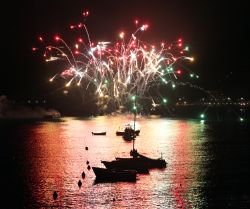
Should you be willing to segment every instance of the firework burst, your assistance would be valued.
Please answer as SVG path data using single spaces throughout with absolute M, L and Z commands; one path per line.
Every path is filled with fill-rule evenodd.
M 82 87 L 86 92 L 90 86 L 94 86 L 96 98 L 99 105 L 106 105 L 112 102 L 118 108 L 124 105 L 132 95 L 137 94 L 138 98 L 143 99 L 147 99 L 151 101 L 153 106 L 157 105 L 152 97 L 149 93 L 151 88 L 160 84 L 172 86 L 174 88 L 178 80 L 178 76 L 183 71 L 174 67 L 184 60 L 193 61 L 193 58 L 188 56 L 189 47 L 185 46 L 181 38 L 175 42 L 170 44 L 161 43 L 157 46 L 143 41 L 139 38 L 150 26 L 144 23 L 138 27 L 139 23 L 137 19 L 136 24 L 137 28 L 134 33 L 128 35 L 124 32 L 120 32 L 119 37 L 119 41 L 114 42 L 110 41 L 104 41 L 93 43 L 90 38 L 86 25 L 83 23 L 69 26 L 71 30 L 83 30 L 85 35 L 86 39 L 81 37 L 77 39 L 75 43 L 71 45 L 67 44 L 60 36 L 56 35 L 54 39 L 56 43 L 53 45 L 46 45 L 44 55 L 46 62 L 65 62 L 65 68 L 51 78 L 51 82 L 58 77 L 65 79 L 65 87 L 69 88 L 72 84 Z M 86 10 L 83 14 L 84 18 L 90 14 Z M 38 37 L 39 41 L 43 42 L 43 37 Z M 35 47 L 31 49 L 35 51 L 39 48 Z

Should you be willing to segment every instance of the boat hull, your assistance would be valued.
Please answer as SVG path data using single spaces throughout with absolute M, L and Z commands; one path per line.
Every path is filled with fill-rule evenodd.
M 92 135 L 106 135 L 106 132 L 92 132 Z
M 132 158 L 139 158 L 147 163 L 149 167 L 148 166 L 149 170 L 151 168 L 166 168 L 167 163 L 166 162 L 165 160 L 161 158 L 155 159 L 147 157 L 137 152 L 137 150 L 131 150 L 130 155 L 134 157 Z
M 101 161 L 107 169 L 112 169 L 129 170 L 135 170 L 139 173 L 149 173 L 149 166 L 147 162 L 141 159 L 137 158 L 116 158 L 116 160 L 110 161 Z
M 166 168 L 166 161 L 162 159 L 147 159 L 146 161 L 148 162 L 149 166 L 149 168 Z
M 119 136 L 123 136 L 128 132 L 124 131 L 116 131 L 116 135 Z M 132 132 L 137 136 L 139 136 L 140 130 L 137 130 L 135 131 Z
M 135 182 L 136 180 L 136 176 L 137 172 L 133 170 L 117 170 L 102 168 L 96 167 L 92 167 L 93 170 L 96 176 L 96 180 L 99 181 L 124 181 Z
M 116 131 L 116 135 L 119 136 L 123 136 L 125 132 L 123 131 Z

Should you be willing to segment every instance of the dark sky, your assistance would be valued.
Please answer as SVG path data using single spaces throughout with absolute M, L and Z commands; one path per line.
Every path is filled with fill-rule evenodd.
M 231 3 L 218 3 L 214 1 L 161 1 L 157 0 L 151 1 L 137 0 L 117 1 L 79 0 L 49 0 L 37 1 L 27 0 L 16 3 L 9 1 L 6 6 L 2 6 L 1 21 L 2 61 L 0 87 L 0 93 L 12 98 L 42 97 L 53 90 L 48 86 L 47 79 L 51 74 L 48 67 L 42 62 L 42 58 L 31 53 L 31 47 L 37 44 L 36 38 L 39 34 L 51 39 L 55 33 L 61 34 L 66 33 L 70 24 L 80 22 L 82 18 L 82 11 L 88 9 L 91 13 L 86 23 L 93 39 L 114 40 L 121 29 L 131 29 L 134 19 L 138 18 L 148 23 L 151 27 L 143 39 L 147 39 L 153 42 L 157 43 L 163 40 L 170 41 L 177 40 L 180 36 L 189 44 L 196 60 L 191 69 L 200 75 L 200 85 L 209 90 L 222 89 L 226 94 L 249 96 L 247 89 L 250 72 L 250 43 L 249 39 L 250 35 L 249 11 L 247 5 L 238 1 Z

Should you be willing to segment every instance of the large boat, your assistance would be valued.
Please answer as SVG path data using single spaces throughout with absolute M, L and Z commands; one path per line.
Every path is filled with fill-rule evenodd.
M 92 167 L 93 170 L 96 176 L 96 180 L 99 181 L 109 181 L 113 182 L 118 181 L 126 181 L 135 182 L 136 180 L 136 176 L 137 172 L 134 170 L 124 170 L 118 169 L 120 170 L 115 169 L 111 169 L 95 167 Z
M 145 160 L 137 158 L 116 158 L 115 160 L 111 161 L 101 161 L 104 165 L 106 168 L 110 169 L 127 170 L 135 170 L 139 173 L 149 174 L 149 164 Z
M 149 169 L 156 168 L 166 168 L 167 163 L 166 162 L 162 157 L 156 159 L 147 157 L 139 153 L 138 153 L 136 149 L 134 149 L 130 151 L 130 156 L 132 156 L 127 158 L 121 157 L 116 157 L 115 160 L 111 161 L 101 161 L 105 166 L 106 168 L 113 169 L 120 169 L 135 170 L 139 173 L 149 173 Z
M 141 154 L 137 152 L 137 150 L 133 148 L 130 152 L 130 156 L 132 156 L 134 158 L 138 158 L 145 162 L 146 163 L 147 163 L 149 169 L 152 168 L 166 168 L 167 163 L 166 162 L 162 157 L 156 159 L 152 158 L 150 158 Z

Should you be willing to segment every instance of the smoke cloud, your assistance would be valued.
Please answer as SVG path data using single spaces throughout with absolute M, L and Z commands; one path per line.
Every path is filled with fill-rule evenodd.
M 42 107 L 37 106 L 35 107 L 31 107 L 23 105 L 17 105 L 12 103 L 5 95 L 1 95 L 0 98 L 0 119 L 42 119 L 48 117 L 60 117 L 60 113 L 56 110 L 52 109 L 46 109 Z

